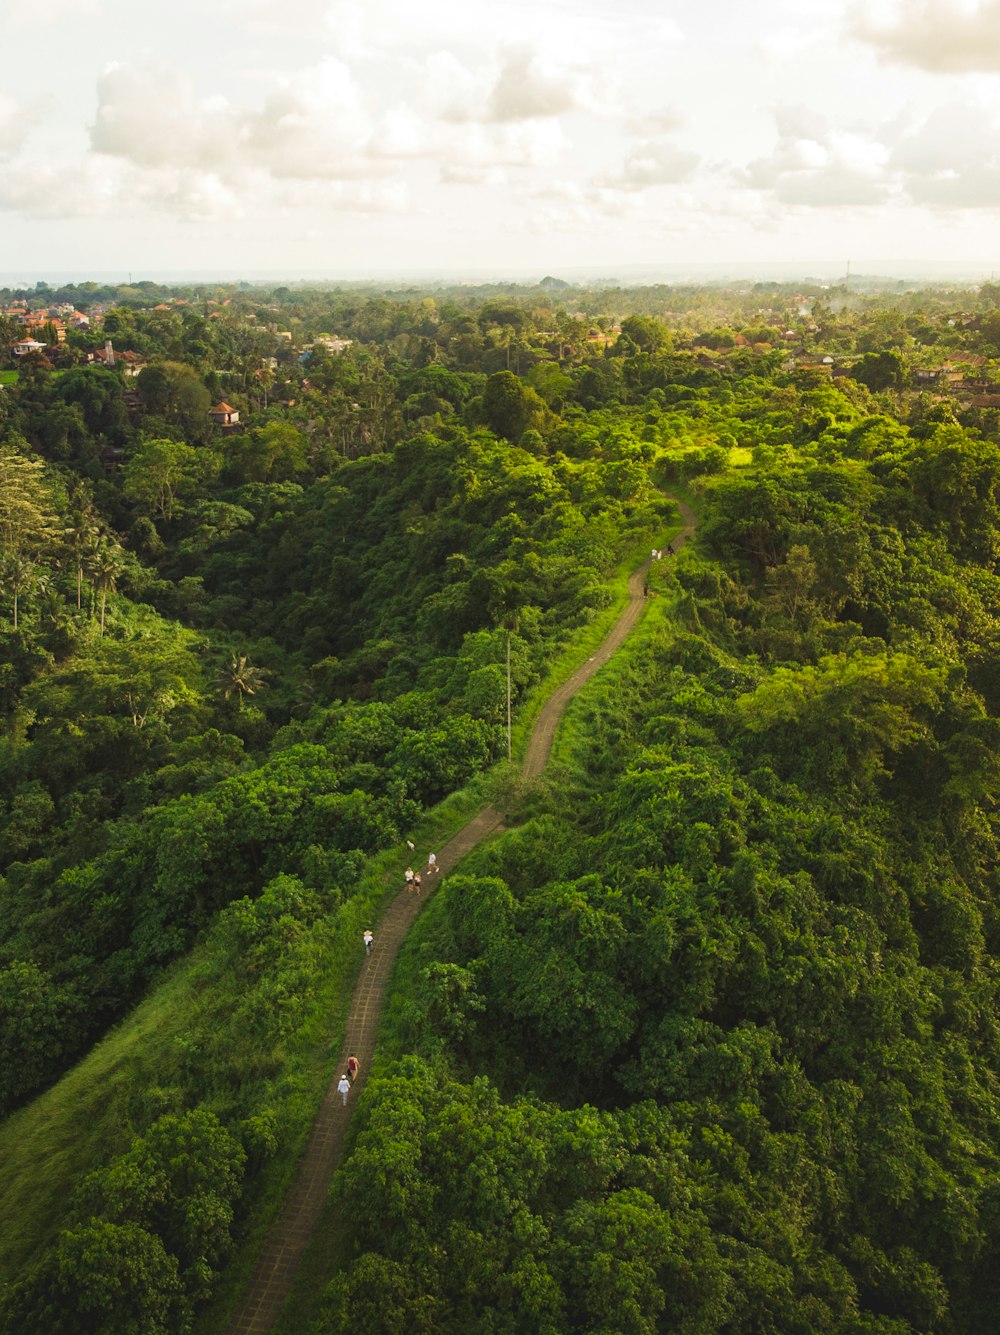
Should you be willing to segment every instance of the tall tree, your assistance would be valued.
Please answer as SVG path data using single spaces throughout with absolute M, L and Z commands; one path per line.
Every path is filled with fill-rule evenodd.
M 11 597 L 13 629 L 17 630 L 19 622 L 19 601 L 21 594 L 31 588 L 35 575 L 36 563 L 23 552 L 0 552 L 0 581 Z
M 121 548 L 111 538 L 103 537 L 96 546 L 90 558 L 90 571 L 94 587 L 100 599 L 99 623 L 101 636 L 104 636 L 107 593 L 115 591 L 118 578 L 124 568 L 125 563 Z
M 16 554 L 36 553 L 44 549 L 53 539 L 57 530 L 56 512 L 42 461 L 21 452 L 12 446 L 0 446 L 0 549 Z
M 193 447 L 184 443 L 167 439 L 156 439 L 143 442 L 123 470 L 125 495 L 146 507 L 150 513 L 157 513 L 165 520 L 171 520 L 179 496 L 195 485 L 198 471 L 198 453 Z
M 97 515 L 88 498 L 80 496 L 69 513 L 66 534 L 67 543 L 76 569 L 77 581 L 76 603 L 77 611 L 81 609 L 84 570 L 88 560 L 94 553 L 100 536 L 100 529 Z

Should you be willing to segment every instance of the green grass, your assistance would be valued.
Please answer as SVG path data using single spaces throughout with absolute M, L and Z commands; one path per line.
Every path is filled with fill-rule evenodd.
M 176 969 L 119 1029 L 108 1035 L 88 1056 L 53 1087 L 7 1119 L 0 1127 L 0 1216 L 6 1223 L 0 1234 L 0 1277 L 11 1277 L 51 1237 L 65 1208 L 68 1191 L 80 1175 L 125 1146 L 129 1138 L 127 1110 L 134 1087 L 140 1050 L 151 1058 L 176 1037 L 191 991 L 189 975 L 196 963 L 194 956 L 185 968 Z
M 679 519 L 672 523 L 665 523 L 654 539 L 647 537 L 636 543 L 622 559 L 607 583 L 612 596 L 607 606 L 573 635 L 548 663 L 547 670 L 520 704 L 517 718 L 512 729 L 514 759 L 523 759 L 536 720 L 549 696 L 570 677 L 602 643 L 620 616 L 627 597 L 628 578 L 648 558 L 652 541 L 660 543 L 665 547 L 682 528 Z M 672 493 L 687 499 L 683 489 L 672 488 Z
M 636 625 L 620 651 L 602 668 L 601 672 L 568 702 L 555 737 L 550 759 L 552 765 L 573 770 L 576 766 L 576 757 L 590 745 L 592 712 L 600 707 L 600 700 L 609 696 L 620 699 L 630 688 L 630 664 L 634 655 L 652 640 L 661 638 L 666 628 L 670 627 L 677 602 L 676 586 L 650 599 L 646 612 Z
M 18 383 L 19 373 L 17 370 L 0 370 L 0 385 L 13 385 Z

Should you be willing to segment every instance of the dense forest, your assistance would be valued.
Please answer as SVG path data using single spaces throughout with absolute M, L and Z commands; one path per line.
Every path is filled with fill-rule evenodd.
M 0 1331 L 220 1332 L 289 1177 L 336 1053 L 361 933 L 398 889 L 409 838 L 441 843 L 486 796 L 504 809 L 507 832 L 475 851 L 427 905 L 401 955 L 379 1053 L 333 1187 L 325 1260 L 310 1265 L 283 1330 L 325 1332 L 977 1333 L 992 1328 L 1000 1283 L 997 820 L 1000 737 L 1000 285 L 578 289 L 547 279 L 537 287 L 419 291 L 69 286 L 0 294 Z M 650 569 L 648 604 L 637 632 L 570 708 L 545 778 L 527 785 L 508 761 L 545 697 L 589 652 L 623 598 L 625 576 L 678 528 L 676 495 L 698 513 L 697 542 Z M 508 650 L 516 726 L 507 733 Z

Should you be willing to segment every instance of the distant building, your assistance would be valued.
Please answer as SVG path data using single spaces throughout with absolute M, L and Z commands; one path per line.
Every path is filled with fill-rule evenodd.
M 13 346 L 13 352 L 15 356 L 23 356 L 45 351 L 48 345 L 33 339 L 26 339 L 15 343 Z
M 215 407 L 210 410 L 209 414 L 215 424 L 224 429 L 239 425 L 239 412 L 223 401 L 220 401 Z
M 126 350 L 117 354 L 117 361 L 126 377 L 136 377 L 147 365 L 145 358 L 140 354 L 130 350 Z
M 338 336 L 320 335 L 314 341 L 313 346 L 320 347 L 324 349 L 331 354 L 338 355 L 347 349 L 352 344 L 352 340 Z

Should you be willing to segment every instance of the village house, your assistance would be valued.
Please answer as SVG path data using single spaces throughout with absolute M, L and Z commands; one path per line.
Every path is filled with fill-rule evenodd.
M 229 429 L 239 424 L 239 412 L 223 401 L 221 401 L 208 412 L 214 423 L 224 429 Z

